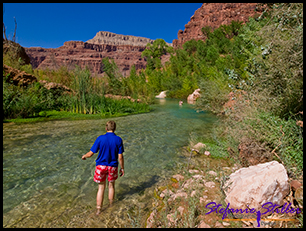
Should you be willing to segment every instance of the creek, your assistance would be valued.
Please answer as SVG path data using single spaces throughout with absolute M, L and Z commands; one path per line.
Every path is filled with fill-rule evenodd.
M 179 153 L 183 147 L 189 144 L 190 136 L 203 137 L 210 133 L 216 118 L 207 112 L 196 112 L 193 106 L 185 103 L 181 106 L 178 105 L 179 100 L 167 99 L 156 99 L 153 112 L 148 113 L 112 118 L 117 124 L 116 134 L 122 138 L 124 146 L 125 176 L 117 179 L 114 205 L 108 209 L 108 187 L 106 187 L 102 214 L 95 216 L 97 184 L 93 180 L 96 155 L 84 161 L 80 157 L 89 151 L 93 143 L 98 136 L 105 133 L 105 124 L 109 119 L 67 121 L 63 120 L 22 124 L 3 124 L 3 227 L 131 227 L 136 226 L 145 219 L 145 213 L 149 212 L 154 188 L 161 182 L 171 177 L 177 162 L 187 162 L 186 157 Z

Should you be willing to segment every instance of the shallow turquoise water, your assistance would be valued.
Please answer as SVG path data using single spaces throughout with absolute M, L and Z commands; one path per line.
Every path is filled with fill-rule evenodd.
M 94 216 L 96 201 L 97 184 L 93 182 L 96 154 L 85 161 L 81 160 L 81 156 L 88 152 L 96 138 L 100 135 L 105 133 L 104 126 L 108 119 L 72 121 L 53 121 L 19 125 L 9 124 L 3 124 L 3 226 L 10 227 L 129 227 L 131 222 L 127 220 L 127 212 L 136 207 L 143 208 L 148 206 L 150 195 L 156 184 L 171 175 L 176 161 L 184 161 L 184 157 L 179 154 L 179 149 L 188 144 L 191 132 L 202 136 L 209 133 L 215 119 L 212 115 L 205 112 L 197 113 L 192 106 L 185 103 L 182 107 L 178 105 L 178 100 L 157 100 L 154 111 L 150 113 L 113 118 L 117 124 L 116 134 L 122 137 L 124 144 L 125 176 L 116 180 L 116 201 L 113 207 L 106 210 L 98 217 Z M 108 205 L 107 192 L 107 187 L 105 193 L 104 205 Z

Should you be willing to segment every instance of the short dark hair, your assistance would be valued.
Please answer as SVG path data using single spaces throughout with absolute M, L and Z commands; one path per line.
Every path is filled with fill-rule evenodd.
M 116 125 L 115 121 L 108 121 L 105 126 L 107 131 L 113 131 L 113 133 L 116 129 Z

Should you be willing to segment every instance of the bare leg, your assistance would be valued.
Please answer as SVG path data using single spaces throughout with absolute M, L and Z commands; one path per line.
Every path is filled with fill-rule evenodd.
M 103 204 L 104 193 L 105 189 L 106 181 L 99 183 L 97 195 L 97 213 L 95 214 L 99 215 L 101 211 Z
M 115 193 L 115 181 L 111 182 L 110 181 L 108 186 L 109 188 L 109 201 L 111 207 L 114 199 Z

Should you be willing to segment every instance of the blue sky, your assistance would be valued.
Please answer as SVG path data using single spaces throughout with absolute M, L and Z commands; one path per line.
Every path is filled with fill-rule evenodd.
M 3 21 L 5 25 L 7 37 L 12 39 L 14 31 L 14 17 L 16 18 L 17 24 L 16 40 L 21 46 L 28 47 L 56 48 L 62 46 L 65 41 L 81 41 L 85 42 L 95 36 L 98 31 L 107 31 L 119 34 L 139 36 L 154 39 L 163 38 L 167 43 L 172 43 L 173 39 L 177 39 L 177 34 L 180 29 L 183 30 L 196 10 L 202 6 L 202 3 L 3 3 Z

